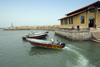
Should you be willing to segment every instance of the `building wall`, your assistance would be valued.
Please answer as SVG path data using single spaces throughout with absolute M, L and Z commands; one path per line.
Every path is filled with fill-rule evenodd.
M 75 16 L 73 16 L 73 24 L 70 24 L 69 25 L 69 21 L 70 19 L 70 23 L 71 23 L 71 18 L 67 18 L 67 25 L 66 22 L 64 20 L 65 20 L 64 18 L 62 24 L 63 23 L 62 25 L 61 23 L 61 27 L 64 28 L 71 28 L 72 26 L 77 27 L 77 25 L 81 26 L 82 27 L 86 26 L 86 12 L 84 12 Z M 82 25 L 81 22 L 81 16 L 84 16 L 85 20 L 84 18 L 84 23 Z
M 78 24 L 82 29 L 84 27 L 88 28 L 89 25 L 89 18 L 91 18 L 91 15 L 94 18 L 94 23 L 96 23 L 98 27 L 100 27 L 100 11 L 98 11 L 98 7 L 90 6 L 88 9 L 90 9 L 90 8 L 94 8 L 94 12 L 90 12 L 90 11 L 85 11 L 86 12 L 80 13 L 80 14 L 73 16 L 73 24 L 69 24 L 69 19 L 71 23 L 71 20 L 69 18 L 67 18 L 67 22 L 65 21 L 65 19 L 62 19 L 64 21 L 60 23 L 63 23 L 63 24 L 61 24 L 61 28 L 72 28 L 73 25 L 76 28 Z M 81 16 L 84 16 L 84 23 L 81 23 Z M 67 23 L 67 24 L 66 24 Z
M 96 19 L 97 27 L 100 27 L 100 10 L 99 12 L 97 7 Z

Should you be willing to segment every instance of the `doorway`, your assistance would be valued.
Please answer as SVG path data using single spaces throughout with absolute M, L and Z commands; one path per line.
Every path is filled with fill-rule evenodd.
M 94 19 L 89 19 L 89 27 L 94 27 Z

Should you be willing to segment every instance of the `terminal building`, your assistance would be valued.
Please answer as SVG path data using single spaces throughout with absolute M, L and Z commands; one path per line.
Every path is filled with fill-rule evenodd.
M 64 17 L 59 19 L 61 24 L 60 28 L 64 28 L 62 29 L 69 28 L 73 28 L 71 27 L 77 28 L 78 25 L 80 28 L 85 28 L 94 27 L 96 23 L 97 28 L 98 27 L 100 27 L 100 1 L 96 1 L 98 2 L 95 2 L 86 6 L 71 12 L 65 15 L 67 16 Z

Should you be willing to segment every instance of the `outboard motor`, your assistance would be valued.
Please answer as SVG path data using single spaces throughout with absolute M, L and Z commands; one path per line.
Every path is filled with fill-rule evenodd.
M 66 47 L 65 46 L 65 43 L 61 43 L 62 48 Z

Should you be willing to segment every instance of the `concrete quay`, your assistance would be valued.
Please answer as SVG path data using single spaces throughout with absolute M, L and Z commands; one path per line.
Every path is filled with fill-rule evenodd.
M 91 38 L 91 32 L 90 34 L 89 30 L 85 31 L 79 31 L 75 30 L 69 31 L 64 30 L 66 31 L 57 30 L 56 29 L 55 34 L 63 37 L 69 39 L 73 41 L 79 41 L 90 40 Z

